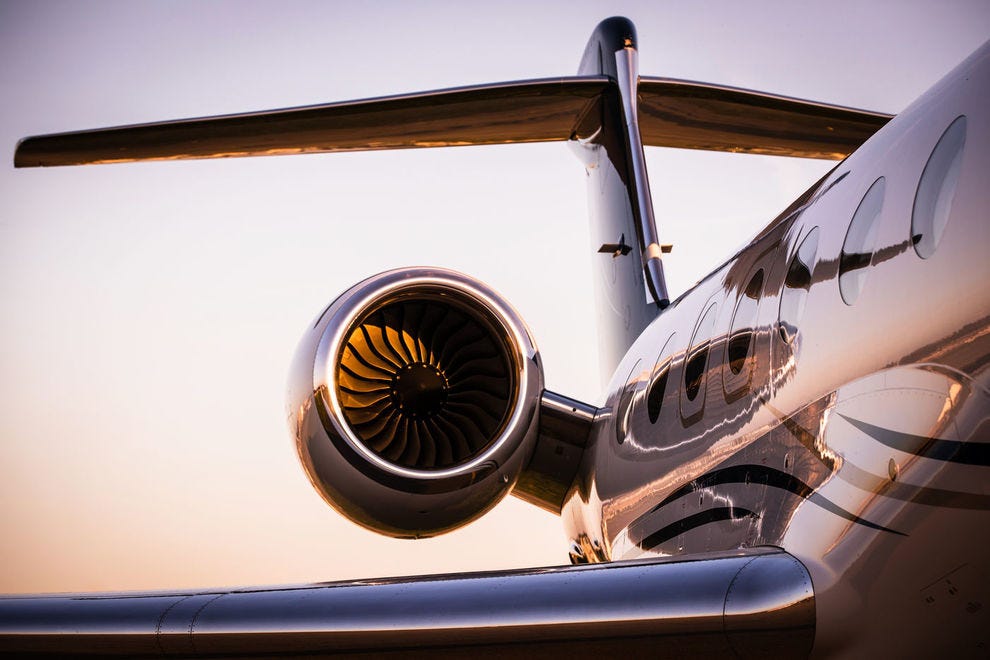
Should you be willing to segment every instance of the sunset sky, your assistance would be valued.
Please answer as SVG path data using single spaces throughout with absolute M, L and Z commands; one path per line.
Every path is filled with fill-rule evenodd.
M 8 154 L 0 171 L 0 441 L 0 592 L 107 590 L 283 583 L 567 563 L 567 542 L 557 518 L 511 498 L 471 526 L 437 539 L 413 542 L 381 538 L 342 519 L 312 490 L 299 466 L 283 420 L 287 366 L 303 330 L 331 299 L 358 280 L 385 269 L 416 265 L 446 266 L 473 275 L 499 290 L 526 319 L 543 353 L 548 388 L 597 405 L 602 401 L 590 286 L 593 251 L 587 236 L 585 176 L 577 158 L 561 143 L 25 170 L 12 168 L 14 144 L 27 135 L 167 119 L 269 109 L 489 82 L 574 74 L 588 36 L 599 19 L 627 15 L 639 28 L 641 73 L 737 86 L 896 113 L 990 37 L 988 2 L 488 2 L 0 2 L 0 142 Z M 762 227 L 834 163 L 651 149 L 647 157 L 661 241 L 675 246 L 665 265 L 672 294 L 679 295 Z

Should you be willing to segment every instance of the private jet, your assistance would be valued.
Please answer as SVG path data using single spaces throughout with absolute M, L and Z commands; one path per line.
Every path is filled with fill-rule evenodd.
M 364 279 L 319 311 L 303 335 L 291 368 L 285 417 L 305 474 L 326 503 L 355 523 L 392 537 L 421 538 L 451 531 L 476 519 L 509 494 L 558 515 L 570 543 L 570 566 L 244 589 L 19 596 L 0 599 L 0 652 L 43 656 L 214 657 L 324 656 L 413 657 L 641 654 L 650 657 L 987 657 L 990 653 L 990 432 L 990 42 L 979 49 L 898 116 L 711 84 L 639 75 L 636 28 L 625 18 L 609 18 L 595 27 L 575 76 L 501 83 L 322 105 L 30 137 L 18 144 L 14 165 L 27 167 L 556 141 L 564 141 L 586 168 L 601 370 L 609 377 L 601 407 L 545 389 L 540 355 L 531 330 L 502 295 L 468 275 L 438 267 L 392 270 Z M 668 294 L 644 155 L 650 146 L 828 159 L 838 164 L 722 264 L 678 298 Z

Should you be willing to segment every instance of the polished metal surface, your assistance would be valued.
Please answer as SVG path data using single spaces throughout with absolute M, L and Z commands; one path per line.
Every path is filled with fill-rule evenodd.
M 629 163 L 628 170 L 630 178 L 628 185 L 630 195 L 634 197 L 633 206 L 638 217 L 639 230 L 637 234 L 640 244 L 641 259 L 644 265 L 644 274 L 652 300 L 661 310 L 669 305 L 669 295 L 664 277 L 651 193 L 648 180 L 640 128 L 637 88 L 639 78 L 638 53 L 634 47 L 627 46 L 614 53 L 619 97 L 622 107 Z
M 582 137 L 580 126 L 612 83 L 604 76 L 577 76 L 498 83 L 336 103 L 61 133 L 26 138 L 16 147 L 15 167 L 28 167 L 297 154 L 363 150 L 558 141 Z M 710 84 L 659 78 L 640 78 L 639 87 L 643 143 L 647 145 L 821 158 L 840 158 L 852 151 L 889 119 L 888 115 Z
M 367 279 L 345 292 L 322 313 L 300 342 L 291 370 L 287 413 L 299 456 L 312 484 L 329 504 L 354 521 L 382 533 L 402 537 L 431 536 L 465 524 L 494 506 L 513 486 L 534 450 L 543 380 L 537 349 L 523 321 L 507 302 L 485 285 L 460 273 L 442 269 L 411 268 L 389 271 Z M 497 412 L 478 408 L 494 401 L 488 389 L 491 351 L 511 374 L 498 378 L 510 384 Z M 432 398 L 427 381 L 443 389 L 424 411 L 404 408 L 410 397 Z M 401 382 L 409 367 L 418 367 L 432 375 L 409 388 Z M 391 436 L 365 433 L 369 427 L 390 426 Z M 461 448 L 441 462 L 440 455 L 458 443 Z M 470 332 L 455 346 L 453 340 L 466 326 Z M 381 310 L 399 309 L 387 319 Z
M 654 656 L 985 657 L 990 641 L 990 271 L 986 184 L 990 174 L 990 45 L 985 46 L 897 117 L 713 85 L 637 76 L 635 29 L 627 19 L 611 18 L 595 28 L 575 78 L 509 83 L 332 105 L 27 139 L 15 159 L 22 166 L 568 139 L 587 169 L 602 368 L 611 378 L 601 409 L 544 391 L 536 347 L 515 311 L 486 286 L 451 271 L 416 269 L 384 273 L 359 283 L 322 313 L 301 344 L 291 375 L 288 415 L 307 474 L 325 499 L 357 523 L 397 537 L 441 533 L 479 516 L 514 486 L 525 500 L 561 514 L 576 564 L 628 560 L 604 565 L 228 592 L 0 599 L 0 650 L 50 653 L 245 655 L 350 652 L 525 654 L 534 649 L 589 655 L 636 651 Z M 666 308 L 642 144 L 837 159 L 854 152 L 726 262 Z M 442 363 L 413 348 L 424 325 L 381 310 L 411 300 L 423 316 L 443 301 L 472 318 L 515 370 L 504 386 L 511 404 L 488 438 L 442 458 L 440 433 L 425 457 L 406 447 L 420 436 L 363 429 L 379 400 L 418 421 L 441 412 L 451 387 Z M 348 344 L 379 311 L 382 343 Z M 342 376 L 346 349 L 354 371 L 365 385 Z M 854 219 L 865 198 L 871 200 L 861 228 Z M 363 360 L 380 366 L 376 377 L 356 365 Z M 396 346 L 394 370 L 380 359 Z M 394 434 L 407 444 L 389 449 Z
M 891 119 L 892 115 L 719 85 L 658 77 L 640 77 L 638 89 L 642 140 L 644 145 L 837 160 L 849 155 Z
M 629 20 L 615 16 L 600 23 L 590 39 L 579 68 L 580 76 L 602 77 L 615 81 L 615 88 L 604 89 L 598 103 L 590 108 L 575 129 L 574 151 L 586 166 L 588 177 L 591 244 L 595 253 L 595 283 L 600 366 L 604 381 L 611 376 L 628 349 L 669 302 L 643 149 L 646 145 L 838 159 L 853 151 L 890 119 L 889 115 L 702 83 L 639 76 L 636 29 Z
M 0 599 L 0 652 L 57 655 L 92 652 L 120 656 L 178 655 L 255 657 L 267 655 L 324 655 L 361 653 L 408 655 L 466 654 L 504 657 L 555 651 L 578 657 L 596 657 L 621 649 L 663 658 L 761 657 L 768 647 L 779 658 L 806 658 L 814 635 L 814 594 L 807 571 L 793 557 L 774 549 L 759 549 L 678 560 L 656 560 L 596 566 L 566 567 L 346 582 L 272 589 L 170 594 L 47 596 Z
M 587 169 L 590 244 L 593 252 L 593 281 L 595 296 L 599 367 L 604 383 L 609 378 L 628 349 L 661 310 L 657 302 L 662 284 L 662 273 L 647 280 L 644 276 L 646 265 L 656 260 L 643 261 L 655 236 L 650 195 L 643 162 L 633 163 L 629 142 L 634 96 L 627 90 L 624 96 L 617 82 L 603 93 L 600 102 L 583 119 L 576 133 L 577 140 L 570 143 L 574 152 Z M 635 48 L 637 40 L 635 28 L 627 18 L 614 17 L 602 21 L 595 29 L 585 49 L 578 71 L 579 75 L 606 76 L 614 82 L 623 77 L 618 68 L 620 61 L 616 54 Z M 635 83 L 628 78 L 637 74 L 635 70 L 624 71 L 626 87 Z
M 984 657 L 990 645 L 990 494 L 990 289 L 990 229 L 985 182 L 990 175 L 990 117 L 985 106 L 990 83 L 990 45 L 986 45 L 881 130 L 780 215 L 749 244 L 675 302 L 646 329 L 617 367 L 585 450 L 585 458 L 561 515 L 582 561 L 671 556 L 772 545 L 783 548 L 807 566 L 817 592 L 815 656 Z M 877 200 L 868 228 L 849 230 L 871 189 Z M 952 126 L 958 133 L 943 158 L 937 147 Z M 929 219 L 912 222 L 920 207 Z
M 15 166 L 24 167 L 112 163 L 148 160 L 171 160 L 296 154 L 381 149 L 496 144 L 571 139 L 575 124 L 609 83 L 605 78 L 571 77 L 501 83 L 322 105 L 135 125 L 26 138 L 17 146 Z
M 597 411 L 595 407 L 550 391 L 545 391 L 541 399 L 537 444 L 531 459 L 513 489 L 512 494 L 517 497 L 559 515 L 567 493 L 577 473 Z

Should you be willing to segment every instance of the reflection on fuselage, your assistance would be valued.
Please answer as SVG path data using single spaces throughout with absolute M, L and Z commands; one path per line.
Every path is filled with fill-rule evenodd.
M 867 607 L 899 612 L 903 623 L 925 622 L 925 610 L 905 609 L 897 594 L 923 592 L 962 564 L 987 571 L 990 444 L 990 225 L 986 221 L 985 181 L 990 173 L 990 128 L 984 106 L 990 68 L 988 53 L 975 72 L 921 100 L 815 185 L 729 261 L 680 298 L 646 329 L 619 367 L 592 436 L 585 466 L 564 509 L 580 562 L 684 554 L 768 545 L 782 547 L 809 566 L 823 612 L 863 613 Z M 824 649 L 843 633 L 838 621 L 818 620 Z M 894 645 L 903 654 L 927 647 L 915 637 Z

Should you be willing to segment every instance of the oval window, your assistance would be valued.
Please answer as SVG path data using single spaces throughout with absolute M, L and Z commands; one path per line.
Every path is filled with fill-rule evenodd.
M 640 382 L 640 378 L 638 373 L 642 360 L 637 360 L 629 374 L 626 384 L 623 389 L 615 412 L 616 416 L 615 433 L 618 444 L 622 444 L 630 432 L 631 418 L 634 396 L 636 393 L 637 387 Z
M 752 277 L 738 303 L 733 318 L 730 336 L 727 347 L 727 358 L 729 367 L 733 375 L 739 375 L 743 370 L 746 360 L 750 355 L 757 315 L 758 302 L 762 291 L 764 275 L 760 268 Z
M 647 402 L 648 414 L 651 423 L 657 423 L 662 406 L 668 379 L 670 367 L 669 361 L 661 370 L 650 386 Z
M 920 257 L 926 259 L 933 255 L 940 241 L 949 217 L 959 175 L 966 135 L 966 117 L 963 115 L 956 118 L 941 136 L 926 164 L 919 182 L 913 207 L 911 232 L 915 250 Z
M 701 388 L 707 364 L 710 342 L 716 318 L 716 303 L 712 303 L 703 314 L 697 326 L 691 342 L 691 346 L 685 366 L 685 391 L 689 401 L 694 401 Z
M 792 259 L 786 275 L 783 289 L 781 295 L 779 314 L 779 331 L 782 339 L 787 343 L 791 343 L 796 335 L 799 322 L 804 310 L 808 293 L 812 284 L 812 279 L 818 246 L 819 232 L 816 226 L 806 236 Z
M 653 378 L 647 394 L 647 410 L 650 422 L 654 424 L 658 421 L 665 397 L 670 369 L 672 362 L 670 357 L 665 355 L 676 333 L 668 338 L 660 352 L 653 374 Z
M 871 186 L 861 201 L 850 223 L 842 248 L 839 265 L 839 287 L 842 298 L 846 304 L 852 305 L 858 297 L 864 284 L 873 256 L 878 224 L 877 220 L 880 216 L 884 198 L 885 180 L 881 176 Z

